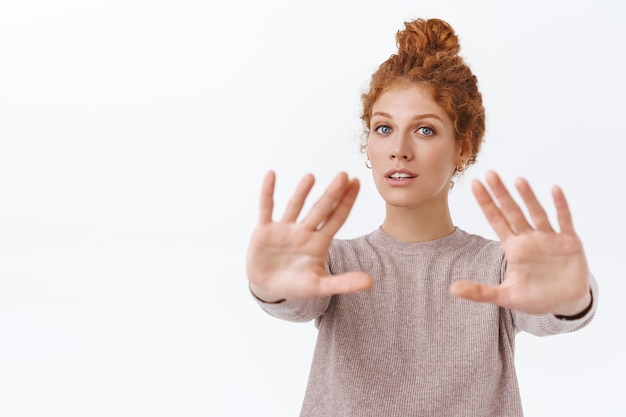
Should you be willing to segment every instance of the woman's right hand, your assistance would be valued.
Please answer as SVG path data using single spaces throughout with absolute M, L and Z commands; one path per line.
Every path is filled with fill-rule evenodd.
M 247 254 L 247 274 L 252 292 L 259 298 L 267 302 L 277 302 L 281 300 L 300 300 L 354 292 L 370 288 L 374 282 L 369 275 L 359 272 L 351 272 L 338 275 L 328 275 L 325 269 L 327 254 L 334 236 L 347 219 L 359 190 L 359 183 L 357 179 L 349 179 L 345 173 L 338 174 L 302 221 L 298 221 L 301 211 L 314 183 L 313 175 L 306 175 L 300 182 L 294 194 L 289 201 L 282 219 L 277 222 L 273 221 L 273 198 L 275 182 L 275 174 L 271 170 L 264 179 L 260 202 L 260 215 L 258 223 L 253 232 Z

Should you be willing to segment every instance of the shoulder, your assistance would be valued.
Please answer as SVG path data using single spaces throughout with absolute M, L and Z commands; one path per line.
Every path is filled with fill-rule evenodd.
M 504 252 L 500 241 L 489 239 L 479 235 L 466 232 L 461 229 L 457 229 L 465 235 L 465 243 L 462 249 L 463 253 L 470 257 L 475 258 L 480 263 L 486 262 L 500 264 L 504 262 Z
M 458 259 L 464 263 L 464 268 L 465 279 L 486 283 L 494 286 L 503 280 L 506 268 L 506 261 L 504 252 L 500 241 L 489 239 L 479 235 L 463 232 L 466 236 L 466 243 L 463 247 L 458 255 Z
M 355 238 L 345 239 L 333 239 L 329 252 L 329 256 L 337 256 L 355 254 L 360 254 L 372 250 L 376 250 L 376 245 L 372 244 L 369 238 L 370 234 Z
M 328 270 L 336 273 L 354 270 L 368 270 L 377 264 L 383 262 L 386 257 L 385 249 L 378 244 L 372 237 L 376 232 L 375 232 L 355 238 L 345 239 L 334 239 L 332 242 L 328 252 L 327 263 Z
M 456 228 L 465 236 L 466 245 L 465 246 L 471 250 L 481 252 L 489 253 L 493 253 L 497 255 L 503 255 L 502 247 L 500 241 L 489 239 L 484 237 L 480 235 L 468 233 L 461 229 Z

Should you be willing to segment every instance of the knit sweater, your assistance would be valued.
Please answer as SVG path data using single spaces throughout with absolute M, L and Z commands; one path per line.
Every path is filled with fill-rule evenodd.
M 500 243 L 470 234 L 458 228 L 451 235 L 425 243 L 408 243 L 396 239 L 379 228 L 369 235 L 349 240 L 334 240 L 328 253 L 327 270 L 333 274 L 354 271 L 367 272 L 374 278 L 374 287 L 357 293 L 303 301 L 288 300 L 277 304 L 258 302 L 268 314 L 291 321 L 309 321 L 315 319 L 318 335 L 307 388 L 300 417 L 367 417 L 447 416 L 514 417 L 523 415 L 514 364 L 514 337 L 519 330 L 538 335 L 549 335 L 577 330 L 585 326 L 593 317 L 597 302 L 597 283 L 590 275 L 594 305 L 584 317 L 574 320 L 561 320 L 552 315 L 530 315 L 498 307 L 488 303 L 477 303 L 451 296 L 448 288 L 454 281 L 471 280 L 497 286 L 503 279 L 507 264 Z

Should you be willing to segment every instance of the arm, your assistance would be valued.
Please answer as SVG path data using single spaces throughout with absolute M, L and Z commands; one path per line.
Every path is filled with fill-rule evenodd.
M 266 175 L 262 188 L 259 220 L 253 232 L 248 250 L 246 266 L 251 291 L 268 312 L 281 309 L 289 311 L 288 316 L 298 316 L 302 320 L 302 309 L 316 311 L 326 306 L 331 295 L 358 291 L 371 287 L 373 281 L 369 275 L 357 272 L 331 276 L 326 269 L 326 257 L 334 236 L 345 221 L 353 205 L 359 190 L 358 180 L 349 178 L 343 173 L 337 175 L 320 198 L 302 220 L 298 220 L 306 199 L 314 183 L 313 177 L 308 175 L 303 178 L 288 203 L 282 219 L 276 222 L 272 219 L 275 175 L 272 171 Z
M 514 325 L 518 329 L 537 336 L 544 336 L 576 331 L 586 326 L 594 318 L 598 303 L 598 290 L 597 283 L 593 275 L 590 274 L 589 278 L 591 289 L 592 299 L 590 305 L 578 315 L 564 317 L 551 314 L 537 315 L 533 315 L 511 310 Z
M 560 228 L 558 232 L 553 229 L 545 212 L 527 182 L 520 178 L 515 184 L 526 206 L 533 224 L 529 222 L 496 173 L 490 172 L 487 176 L 487 183 L 499 204 L 495 202 L 486 187 L 479 181 L 473 182 L 473 192 L 487 219 L 500 239 L 507 261 L 507 268 L 504 281 L 499 286 L 489 286 L 467 281 L 455 283 L 449 290 L 454 295 L 476 301 L 492 303 L 522 313 L 533 315 L 551 314 L 556 321 L 556 316 L 575 317 L 591 305 L 591 289 L 590 274 L 581 242 L 574 229 L 570 212 L 561 188 L 555 187 L 552 192 Z

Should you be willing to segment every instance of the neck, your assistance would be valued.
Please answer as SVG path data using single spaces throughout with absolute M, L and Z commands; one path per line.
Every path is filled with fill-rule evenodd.
M 414 208 L 394 207 L 387 204 L 386 211 L 386 216 L 382 226 L 383 231 L 392 236 L 400 240 L 408 242 L 425 242 L 445 237 L 454 232 L 455 228 L 446 202 L 444 207 Z

